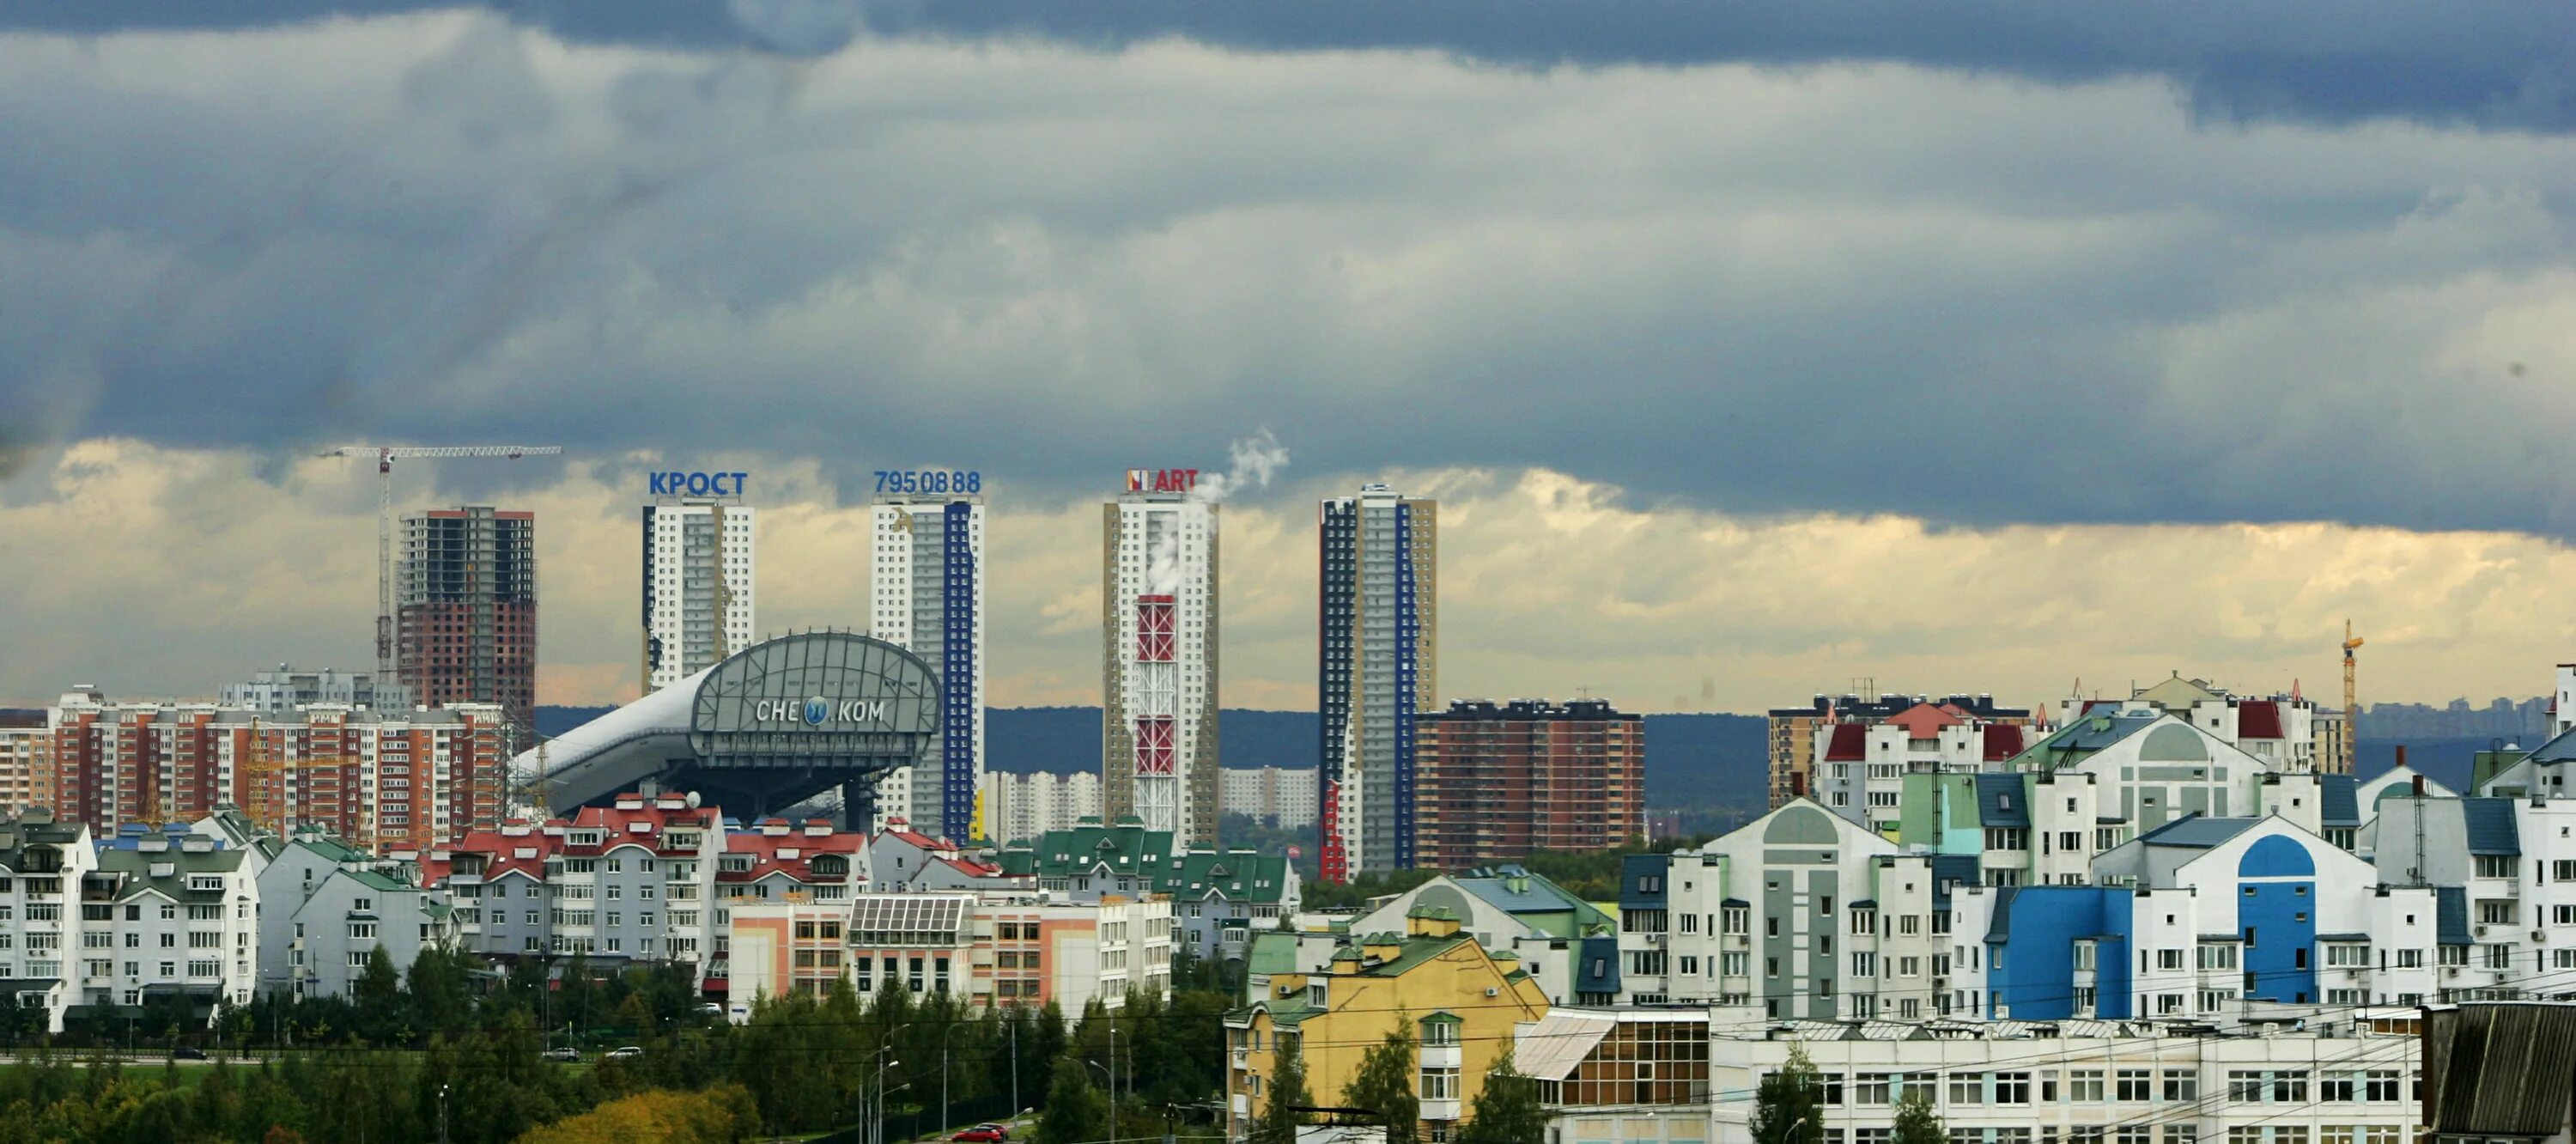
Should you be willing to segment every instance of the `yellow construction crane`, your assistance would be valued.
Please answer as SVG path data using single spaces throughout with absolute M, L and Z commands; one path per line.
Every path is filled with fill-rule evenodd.
M 379 686 L 396 678 L 394 646 L 393 563 L 391 553 L 391 476 L 393 461 L 400 458 L 442 458 L 497 457 L 516 459 L 524 456 L 561 454 L 561 446 L 491 446 L 423 447 L 354 445 L 335 448 L 318 455 L 324 457 L 352 458 L 373 455 L 377 461 L 379 478 L 379 607 L 376 636 Z
M 2355 750 L 2358 728 L 2358 711 L 2356 703 L 2356 664 L 2355 649 L 2363 645 L 2364 639 L 2353 635 L 2351 619 L 2345 620 L 2345 638 L 2341 646 L 2343 657 L 2343 682 L 2344 732 L 2340 741 L 2338 773 L 2349 774 L 2354 772 Z
M 345 766 L 356 761 L 338 756 L 310 756 L 282 759 L 271 756 L 259 720 L 254 718 L 250 724 L 246 756 L 236 768 L 235 791 L 244 795 L 241 801 L 244 812 L 255 827 L 284 835 L 293 824 L 282 820 L 269 794 L 272 775 Z M 360 847 L 372 852 L 375 844 L 373 808 L 369 806 L 362 811 L 360 818 Z

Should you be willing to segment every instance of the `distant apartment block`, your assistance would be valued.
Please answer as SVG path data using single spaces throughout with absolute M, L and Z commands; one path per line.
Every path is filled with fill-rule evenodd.
M 1927 696 L 1845 694 L 1837 698 L 1818 693 L 1808 706 L 1771 709 L 1768 713 L 1767 744 L 1770 807 L 1775 809 L 1800 794 L 1816 791 L 1814 768 L 1817 728 L 1847 721 L 1877 722 L 1925 702 L 1956 710 L 1961 717 L 1982 723 L 2027 725 L 2033 720 L 2030 709 L 1997 707 L 1992 696 L 1956 694 L 1937 699 Z
M 27 789 L 62 818 L 105 831 L 124 823 L 189 821 L 235 805 L 272 830 L 307 825 L 376 851 L 430 849 L 498 818 L 504 794 L 505 713 L 497 704 L 389 711 L 365 710 L 327 703 L 275 715 L 207 703 L 112 701 L 101 690 L 85 689 L 65 694 L 48 712 Z
M 893 790 L 894 774 L 879 784 L 878 825 L 900 816 L 934 835 L 961 839 L 969 834 L 976 796 L 985 773 L 985 504 L 977 493 L 879 494 L 871 508 L 870 634 L 914 652 L 939 672 L 942 714 L 937 737 L 920 765 L 898 769 L 903 790 Z
M 739 503 L 739 495 L 719 498 L 666 498 L 642 507 L 642 618 L 644 630 L 643 665 L 647 691 L 665 688 L 710 667 L 755 641 L 756 575 L 754 544 L 755 509 Z
M 536 564 L 533 513 L 469 506 L 407 513 L 402 520 L 402 553 L 396 575 L 396 658 L 398 679 L 422 705 L 489 703 L 502 707 L 514 751 L 532 741 L 538 637 Z
M 0 813 L 15 813 L 33 805 L 49 807 L 54 803 L 50 769 L 39 765 L 39 759 L 45 757 L 46 729 L 44 718 L 40 713 L 0 715 Z
M 326 703 L 357 707 L 399 711 L 413 706 L 408 691 L 389 681 L 379 684 L 373 672 L 325 668 L 318 671 L 300 671 L 281 663 L 275 670 L 256 672 L 245 682 L 221 685 L 216 701 L 219 706 L 254 711 L 271 718 L 288 715 L 297 709 Z
M 1273 819 L 1279 829 L 1297 829 L 1315 826 L 1318 821 L 1318 772 L 1312 768 L 1299 769 L 1266 767 L 1255 769 L 1230 769 L 1221 773 L 1221 806 L 1225 813 L 1245 815 L 1259 821 Z
M 1586 851 L 1612 848 L 1645 835 L 1646 744 L 1643 715 L 1618 712 L 1605 700 L 1578 700 L 1559 705 L 1543 700 L 1455 701 L 1446 711 L 1420 718 L 1419 826 L 1415 843 L 1422 867 L 1449 870 L 1520 860 L 1534 850 Z
M 2056 722 L 2063 727 L 2090 713 L 2142 708 L 2169 712 L 2218 739 L 2285 771 L 2338 772 L 2341 766 L 2345 722 L 2340 713 L 2325 710 L 2296 691 L 2265 696 L 2239 696 L 2206 680 L 2182 677 L 2177 670 L 2168 679 L 2145 686 L 2133 686 L 2126 702 L 2075 697 L 2060 702 Z
M 985 775 L 983 813 L 986 840 L 998 844 L 1032 842 L 1049 832 L 1072 829 L 1081 819 L 1101 816 L 1101 777 L 1095 772 L 1056 773 L 1038 772 L 1019 774 L 995 771 Z

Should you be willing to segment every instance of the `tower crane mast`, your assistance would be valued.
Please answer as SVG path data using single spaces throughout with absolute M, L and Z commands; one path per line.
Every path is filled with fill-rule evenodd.
M 404 446 L 352 445 L 327 450 L 318 456 L 344 458 L 374 456 L 379 478 L 379 581 L 376 644 L 378 666 L 377 683 L 380 687 L 395 679 L 394 620 L 391 545 L 391 476 L 395 459 L 431 459 L 496 457 L 516 459 L 526 456 L 561 454 L 561 446 Z
M 2358 729 L 2358 710 L 2356 704 L 2356 649 L 2364 644 L 2365 640 L 2353 635 L 2351 619 L 2345 620 L 2345 638 L 2341 646 L 2343 657 L 2343 697 L 2345 728 L 2340 741 L 2339 772 L 2345 774 L 2354 773 L 2355 751 Z

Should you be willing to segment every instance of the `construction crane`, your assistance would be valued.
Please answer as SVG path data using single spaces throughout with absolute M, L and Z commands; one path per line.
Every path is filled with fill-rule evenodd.
M 391 475 L 395 459 L 417 459 L 491 457 L 517 459 L 525 456 L 561 454 L 561 446 L 463 446 L 433 447 L 350 445 L 327 450 L 318 456 L 344 458 L 375 456 L 379 477 L 379 604 L 376 639 L 378 667 L 377 683 L 380 687 L 395 679 L 391 518 L 392 514 Z
M 338 756 L 309 756 L 281 759 L 271 756 L 259 720 L 254 717 L 249 728 L 247 756 L 237 769 L 235 782 L 236 792 L 245 796 L 242 800 L 243 811 L 255 827 L 285 836 L 292 825 L 276 812 L 270 796 L 271 775 L 342 767 L 358 761 Z M 373 807 L 369 806 L 362 810 L 358 840 L 362 849 L 373 852 L 375 840 Z
M 2341 646 L 2343 657 L 2343 698 L 2345 729 L 2340 741 L 2339 773 L 2350 774 L 2354 772 L 2355 750 L 2358 728 L 2358 710 L 2356 704 L 2356 664 L 2355 649 L 2363 645 L 2364 639 L 2353 635 L 2351 619 L 2345 620 L 2345 638 Z

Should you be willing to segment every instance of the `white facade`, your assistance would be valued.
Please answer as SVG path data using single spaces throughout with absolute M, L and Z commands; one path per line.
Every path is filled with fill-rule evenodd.
M 2093 1140 L 2123 1144 L 2404 1144 L 2415 1139 L 2420 1118 L 2420 1045 L 2408 1010 L 2391 1016 L 2343 1013 L 2319 1035 L 2182 1036 L 2134 1023 L 2084 1022 L 1978 1029 L 1953 1027 L 1925 1038 L 1910 1029 L 1803 1026 L 1776 1040 L 1718 1038 L 1712 1045 L 1709 1086 L 1716 1093 L 1748 1095 L 1799 1046 L 1823 1076 L 1826 1097 L 1822 1109 L 1826 1144 L 1886 1144 L 1897 1101 L 1911 1087 L 1929 1096 L 1951 1140 L 2003 1144 Z M 1624 1134 L 1623 1128 L 1649 1129 L 1651 1109 L 1559 1108 L 1568 1141 L 1707 1140 L 1714 1144 L 1750 1144 L 1751 1099 L 1725 1099 L 1658 1118 L 1712 1117 L 1706 1133 Z M 1543 1083 L 1543 1095 L 1562 1086 Z
M 970 831 L 975 796 L 986 772 L 985 699 L 985 505 L 978 494 L 910 495 L 885 494 L 872 505 L 870 633 L 916 653 L 940 675 L 942 695 L 941 729 L 918 766 L 901 770 L 908 791 L 892 792 L 881 782 L 878 824 L 899 815 L 934 835 L 963 839 Z
M 647 691 L 663 689 L 718 662 L 755 641 L 754 508 L 721 500 L 677 500 L 644 506 L 644 612 Z
M 1292 829 L 1316 825 L 1318 814 L 1317 770 L 1310 768 L 1286 768 L 1266 767 L 1255 769 L 1230 769 L 1220 772 L 1221 806 L 1223 813 L 1246 815 L 1256 820 L 1275 817 L 1277 828 Z
M 150 994 L 178 994 L 210 1008 L 222 1002 L 248 1003 L 255 988 L 260 920 L 258 888 L 245 852 L 222 848 L 214 838 L 186 833 L 152 834 L 125 842 L 128 848 L 100 848 L 80 824 L 57 823 L 47 812 L 34 811 L 0 823 L 0 980 L 61 980 L 63 1004 L 140 1006 Z M 51 1029 L 61 1031 L 62 1011 L 51 1014 Z
M 303 707 L 326 703 L 398 711 L 412 706 L 408 689 L 390 681 L 378 682 L 372 672 L 354 672 L 328 668 L 317 671 L 297 671 L 282 663 L 276 670 L 257 672 L 246 682 L 221 686 L 216 701 L 223 707 L 254 710 L 268 717 L 290 716 Z
M 1131 491 L 1106 506 L 1104 534 L 1104 808 L 1109 815 L 1136 814 L 1150 831 L 1170 831 L 1178 847 L 1215 847 L 1219 796 L 1217 780 L 1218 626 L 1217 508 L 1185 491 L 1154 492 L 1156 473 L 1130 473 Z
M 1100 775 L 1089 771 L 1064 774 L 1041 772 L 1020 774 L 990 771 L 985 777 L 983 813 L 987 840 L 998 844 L 1025 841 L 1033 843 L 1048 832 L 1071 829 L 1083 818 L 1100 818 L 1102 811 Z

